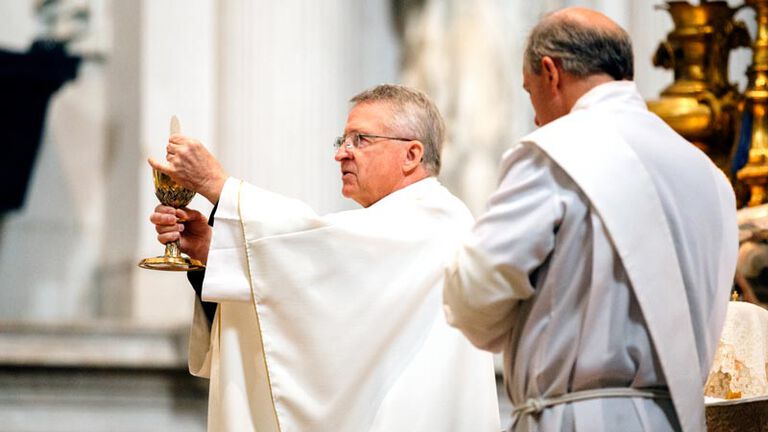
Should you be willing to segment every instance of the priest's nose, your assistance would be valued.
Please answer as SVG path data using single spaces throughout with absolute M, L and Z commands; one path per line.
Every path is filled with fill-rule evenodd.
M 340 145 L 336 150 L 335 155 L 335 159 L 338 163 L 339 162 L 346 159 L 351 159 L 352 157 L 352 153 L 347 149 L 345 145 Z

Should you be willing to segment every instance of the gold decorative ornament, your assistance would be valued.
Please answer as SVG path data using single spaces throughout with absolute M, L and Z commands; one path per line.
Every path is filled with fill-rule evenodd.
M 653 58 L 653 65 L 674 70 L 674 82 L 662 91 L 660 99 L 648 102 L 649 109 L 654 112 L 685 138 L 701 149 L 725 172 L 729 172 L 732 147 L 741 116 L 740 106 L 744 98 L 728 78 L 728 61 L 731 50 L 738 47 L 749 47 L 750 37 L 744 22 L 734 20 L 733 16 L 740 9 L 730 7 L 726 1 L 702 2 L 698 7 L 685 1 L 668 1 L 656 8 L 668 11 L 672 18 L 675 26 L 658 48 Z
M 152 258 L 146 258 L 140 261 L 138 266 L 146 269 L 170 271 L 192 271 L 201 270 L 206 267 L 198 260 L 181 255 L 179 240 L 165 244 L 165 255 Z M 179 185 L 171 179 L 168 175 L 153 169 L 153 177 L 156 197 L 164 205 L 176 208 L 184 207 L 195 197 L 195 192 Z M 173 116 L 171 120 L 170 134 L 175 134 L 180 133 L 180 126 L 177 117 Z M 184 222 L 180 218 L 177 222 Z
M 676 27 L 660 45 L 653 59 L 654 65 L 674 69 L 674 82 L 663 91 L 659 100 L 648 102 L 649 107 L 679 133 L 705 152 L 731 179 L 736 193 L 738 206 L 755 206 L 768 202 L 768 0 L 746 0 L 743 6 L 733 8 L 725 1 L 701 1 L 699 5 L 693 5 L 685 1 L 667 1 L 659 8 L 669 11 Z M 729 82 L 727 71 L 730 51 L 738 47 L 752 47 L 752 62 L 747 71 L 748 85 L 743 95 Z M 734 14 L 744 7 L 754 8 L 757 29 L 753 42 L 743 22 L 734 20 Z
M 768 181 L 768 34 L 768 0 L 746 0 L 745 5 L 753 8 L 756 12 L 757 30 L 757 35 L 753 45 L 753 52 L 752 63 L 747 72 L 749 81 L 745 94 L 745 102 L 743 112 L 745 129 L 741 131 L 741 140 L 748 140 L 749 148 L 747 163 L 737 173 L 737 180 L 745 185 L 748 190 L 748 206 L 755 206 L 768 202 L 768 194 L 766 194 L 766 185 Z

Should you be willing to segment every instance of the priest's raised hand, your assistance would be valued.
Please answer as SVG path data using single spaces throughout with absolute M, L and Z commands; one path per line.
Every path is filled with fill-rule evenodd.
M 202 195 L 214 204 L 218 202 L 219 196 L 228 177 L 219 162 L 199 140 L 180 134 L 170 135 L 167 147 L 166 162 L 162 163 L 150 157 L 148 161 L 153 168 L 168 175 L 179 184 Z

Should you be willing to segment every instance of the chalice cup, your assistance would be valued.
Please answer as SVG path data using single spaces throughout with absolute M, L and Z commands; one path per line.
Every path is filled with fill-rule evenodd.
M 181 255 L 179 240 L 165 244 L 165 255 L 152 258 L 146 258 L 140 261 L 138 266 L 147 269 L 169 271 L 195 271 L 204 269 L 205 267 L 199 260 Z M 196 195 L 194 191 L 184 188 L 172 180 L 168 175 L 153 168 L 153 175 L 155 190 L 155 194 L 162 204 L 170 207 L 179 208 L 186 206 L 192 199 Z M 184 222 L 180 218 L 178 222 Z

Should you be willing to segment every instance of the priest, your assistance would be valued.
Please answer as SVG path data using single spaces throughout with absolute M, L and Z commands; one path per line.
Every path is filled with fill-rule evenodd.
M 505 383 L 513 405 L 513 431 L 641 431 L 705 431 L 703 388 L 724 321 L 735 266 L 738 241 L 734 195 L 726 178 L 707 157 L 648 110 L 633 81 L 632 47 L 627 33 L 604 15 L 582 8 L 568 8 L 547 16 L 533 28 L 526 48 L 523 75 L 524 88 L 529 92 L 539 129 L 523 138 L 504 155 L 499 189 L 491 196 L 487 213 L 480 218 L 449 269 L 444 295 L 447 319 L 481 349 L 504 352 Z
M 193 374 L 210 378 L 209 431 L 382 431 L 499 431 L 499 421 L 492 357 L 472 347 L 459 332 L 446 324 L 442 309 L 443 268 L 473 221 L 468 209 L 437 181 L 444 127 L 436 107 L 422 92 L 396 85 L 381 85 L 354 96 L 343 136 L 337 138 L 335 158 L 340 165 L 343 195 L 362 205 L 360 209 L 320 216 L 305 204 L 227 176 L 221 166 L 197 140 L 179 135 L 170 136 L 166 163 L 150 160 L 150 164 L 186 187 L 200 193 L 216 205 L 212 229 L 197 211 L 159 206 L 151 216 L 163 244 L 180 238 L 182 250 L 207 264 L 201 291 L 202 301 L 215 304 L 214 312 L 206 315 L 204 302 L 198 301 L 190 341 L 190 369 Z M 178 225 L 177 216 L 187 221 Z

